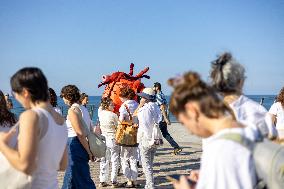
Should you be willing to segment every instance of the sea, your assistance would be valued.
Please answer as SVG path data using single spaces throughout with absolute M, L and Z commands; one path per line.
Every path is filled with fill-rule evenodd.
M 87 108 L 88 110 L 95 125 L 98 119 L 98 108 L 100 103 L 101 97 L 102 96 L 89 96 L 89 105 L 88 103 Z M 274 95 L 245 95 L 258 103 L 260 103 L 263 97 L 263 103 L 262 105 L 268 110 L 269 110 L 274 101 L 276 96 Z M 11 111 L 17 115 L 17 117 L 24 111 L 23 107 L 12 97 L 11 97 L 14 107 Z M 68 108 L 60 97 L 58 97 L 58 107 L 60 107 L 64 116 L 66 116 Z M 170 118 L 171 122 L 177 122 L 176 118 L 171 114 L 170 113 Z M 168 102 L 170 98 L 170 96 L 166 96 L 167 100 Z

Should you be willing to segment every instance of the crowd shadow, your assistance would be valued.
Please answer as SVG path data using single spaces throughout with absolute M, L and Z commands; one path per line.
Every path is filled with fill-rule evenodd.
M 188 148 L 192 148 L 190 147 L 182 147 L 183 151 L 178 154 L 179 155 L 189 155 L 197 153 L 202 152 L 201 150 L 191 151 L 187 151 L 184 149 Z M 165 150 L 159 151 L 156 152 L 156 156 L 168 155 L 169 154 L 173 152 L 173 149 L 169 150 Z
M 155 161 L 154 166 L 160 167 L 161 166 L 174 165 L 186 163 L 193 163 L 200 162 L 200 158 L 196 158 L 198 159 L 189 159 L 177 160 L 166 162 L 156 162 Z
M 161 168 L 157 170 L 153 170 L 154 173 L 166 173 L 180 171 L 188 171 L 198 169 L 200 169 L 200 162 L 197 163 L 187 164 L 186 165 L 173 167 Z

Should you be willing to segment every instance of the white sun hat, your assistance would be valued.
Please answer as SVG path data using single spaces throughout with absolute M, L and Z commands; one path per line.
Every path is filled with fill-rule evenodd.
M 137 95 L 143 98 L 153 101 L 155 100 L 155 91 L 151 88 L 144 88 L 142 92 L 141 93 L 137 93 Z

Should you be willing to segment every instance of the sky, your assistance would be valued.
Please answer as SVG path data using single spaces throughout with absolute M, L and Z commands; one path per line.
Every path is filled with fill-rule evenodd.
M 8 1 L 2 0 L 0 4 L 0 89 L 5 92 L 10 92 L 10 77 L 19 69 L 28 66 L 40 67 L 48 79 L 49 84 L 58 94 L 62 87 L 69 84 L 76 84 L 81 91 L 91 95 L 102 95 L 103 87 L 98 90 L 97 86 L 101 81 L 102 75 L 118 71 L 129 72 L 129 66 L 132 61 L 135 65 L 135 74 L 149 65 L 151 80 L 143 79 L 145 85 L 151 87 L 154 82 L 159 81 L 165 94 L 170 94 L 171 90 L 166 83 L 168 78 L 190 70 L 199 72 L 204 80 L 209 81 L 210 62 L 215 59 L 217 54 L 228 51 L 245 67 L 247 77 L 244 88 L 244 94 L 277 94 L 284 84 L 284 0 L 277 0 L 269 1 L 263 0 L 214 1 L 182 0 L 97 0 L 64 0 Z

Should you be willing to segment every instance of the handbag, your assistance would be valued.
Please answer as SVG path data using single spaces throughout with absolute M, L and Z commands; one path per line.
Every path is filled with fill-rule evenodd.
M 19 171 L 12 166 L 11 165 L 3 154 L 0 151 L 0 184 L 2 189 L 30 189 L 31 187 L 32 180 L 32 176 Z M 19 124 L 19 121 L 17 124 L 10 129 L 17 128 L 18 128 Z
M 124 105 L 128 113 L 129 117 L 129 121 L 127 121 L 119 122 L 117 128 L 115 136 L 116 144 L 122 146 L 132 147 L 136 147 L 138 146 L 137 139 L 138 126 L 136 126 L 133 122 L 133 118 L 127 105 L 126 104 Z
M 150 146 L 154 146 L 157 147 L 163 145 L 163 137 L 158 123 L 154 123 L 152 134 L 152 136 L 150 142 L 149 141 Z
M 79 105 L 75 104 L 73 104 L 72 107 L 76 108 L 74 109 L 78 116 L 82 125 L 83 125 L 85 132 L 87 135 L 86 137 L 88 142 L 89 148 L 93 156 L 97 157 L 95 158 L 100 158 L 105 157 L 106 151 L 106 146 L 105 142 L 101 136 L 93 132 L 90 132 L 89 128 L 85 122 L 82 117 L 82 113 Z

